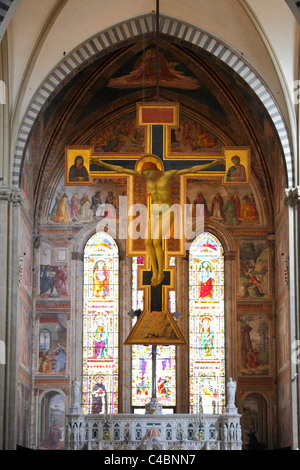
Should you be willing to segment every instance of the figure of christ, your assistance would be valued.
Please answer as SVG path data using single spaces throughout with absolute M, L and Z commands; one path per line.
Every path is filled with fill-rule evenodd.
M 151 204 L 150 214 L 155 216 L 153 220 L 148 221 L 148 231 L 146 235 L 146 250 L 149 256 L 152 273 L 151 286 L 157 286 L 164 280 L 164 255 L 162 241 L 170 231 L 170 221 L 172 221 L 172 212 L 169 210 L 172 205 L 172 189 L 170 179 L 175 176 L 186 175 L 192 173 L 197 173 L 217 165 L 224 164 L 225 160 L 221 159 L 215 160 L 207 164 L 198 165 L 184 169 L 177 169 L 165 171 L 159 169 L 153 161 L 147 161 L 145 157 L 156 157 L 150 153 L 142 157 L 145 161 L 142 165 L 140 170 L 134 169 L 128 169 L 121 166 L 111 164 L 104 162 L 97 157 L 89 159 L 91 164 L 97 164 L 111 170 L 115 173 L 140 177 L 144 177 L 147 193 L 150 198 Z M 149 228 L 151 225 L 151 234 Z

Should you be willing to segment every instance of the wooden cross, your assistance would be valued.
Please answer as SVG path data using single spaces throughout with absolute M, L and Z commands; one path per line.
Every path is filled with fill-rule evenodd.
M 244 168 L 244 180 L 237 184 L 249 184 L 250 167 L 249 148 L 237 148 L 225 147 L 222 154 L 212 155 L 188 155 L 171 152 L 171 130 L 179 126 L 179 108 L 177 103 L 159 102 L 137 103 L 137 127 L 145 127 L 145 156 L 139 156 L 135 154 L 109 153 L 100 153 L 94 152 L 92 147 L 80 147 L 72 146 L 66 147 L 65 172 L 65 185 L 82 185 L 93 184 L 93 178 L 126 178 L 128 187 L 127 196 L 128 208 L 139 201 L 145 203 L 145 189 L 132 174 L 132 168 L 141 168 L 143 159 L 154 162 L 163 169 L 170 170 L 190 166 L 192 161 L 197 164 L 208 162 L 212 163 L 217 162 L 217 166 L 211 167 L 200 173 L 193 173 L 189 174 L 187 170 L 184 176 L 176 176 L 172 179 L 173 183 L 172 192 L 173 201 L 183 207 L 186 201 L 186 177 L 223 178 L 223 184 L 234 184 L 228 180 L 229 171 L 233 171 L 230 166 L 235 155 L 239 154 Z M 144 256 L 144 264 L 138 268 L 138 290 L 144 290 L 145 298 L 145 308 L 125 344 L 183 344 L 184 340 L 176 325 L 168 307 L 169 299 L 169 291 L 176 288 L 175 284 L 174 267 L 170 265 L 170 257 L 186 256 L 184 233 L 177 239 L 164 240 L 163 252 L 164 256 L 164 281 L 156 285 L 151 285 L 149 258 L 145 245 L 145 241 L 137 240 L 129 235 L 127 239 L 126 250 L 127 256 Z M 149 314 L 154 312 L 156 316 L 166 316 L 165 321 L 168 327 L 168 333 L 165 338 L 154 332 L 151 338 L 151 330 L 146 338 L 146 332 L 138 333 L 140 323 L 143 322 L 144 326 L 151 321 Z M 105 160 L 118 162 L 126 160 L 131 173 L 125 167 L 117 166 L 125 171 L 106 171 L 92 165 L 96 158 L 100 158 L 103 165 Z M 76 158 L 78 164 L 78 156 L 82 157 L 79 165 L 75 165 Z M 78 177 L 78 181 L 74 181 L 74 175 L 83 175 Z M 87 172 L 82 169 L 86 166 Z M 181 228 L 184 224 L 181 219 Z

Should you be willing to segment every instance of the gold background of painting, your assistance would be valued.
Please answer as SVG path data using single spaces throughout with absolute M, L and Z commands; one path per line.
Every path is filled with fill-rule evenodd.
M 65 184 L 75 186 L 90 185 L 94 184 L 89 170 L 89 163 L 92 151 L 92 147 L 82 146 L 67 146 L 65 149 Z M 74 161 L 77 155 L 81 155 L 84 161 L 84 165 L 88 172 L 90 177 L 89 181 L 69 181 L 69 172 L 70 168 L 74 163 Z
M 226 159 L 226 165 L 225 176 L 223 182 L 224 185 L 245 185 L 250 184 L 251 180 L 250 175 L 250 147 L 224 147 L 224 155 Z M 234 155 L 238 155 L 240 158 L 240 164 L 244 165 L 246 172 L 246 182 L 226 182 L 226 175 L 228 170 L 232 165 L 231 159 Z

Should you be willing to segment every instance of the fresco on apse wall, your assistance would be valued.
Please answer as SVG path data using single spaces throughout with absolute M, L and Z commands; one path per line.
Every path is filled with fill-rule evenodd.
M 141 53 L 132 65 L 132 69 L 129 73 L 120 76 L 122 74 L 122 70 L 118 72 L 118 76 L 110 79 L 107 86 L 113 88 L 119 88 L 124 89 L 142 87 L 151 87 L 156 85 L 157 76 L 156 63 L 156 49 L 151 47 Z M 199 81 L 196 77 L 192 77 L 190 72 L 180 64 L 176 63 L 176 59 L 174 55 L 170 53 L 166 53 L 159 52 L 159 78 L 160 86 L 170 88 L 176 88 L 190 90 L 198 89 L 201 85 Z M 131 66 L 129 62 L 129 67 Z
M 246 224 L 259 224 L 259 215 L 256 201 L 250 186 L 226 186 L 221 184 L 221 180 L 211 179 L 207 179 L 203 180 L 194 178 L 187 180 L 187 203 L 194 205 L 199 204 L 204 204 L 204 216 L 214 219 L 226 225 L 235 226 Z
M 78 187 L 64 186 L 64 176 L 62 176 L 56 190 L 50 206 L 50 211 L 47 217 L 49 223 L 78 224 L 87 223 L 98 217 L 110 217 L 114 215 L 119 216 L 119 197 L 126 195 L 127 185 L 125 179 L 95 179 L 93 186 Z M 103 209 L 99 208 L 101 204 L 110 204 L 114 209 L 107 208 Z
M 145 137 L 145 128 L 138 128 L 135 126 L 136 120 L 135 115 L 131 114 L 113 123 L 108 125 L 88 141 L 87 145 L 94 147 L 94 152 L 131 153 L 142 154 L 146 152 Z
M 130 57 L 125 63 L 122 61 L 115 65 L 121 65 L 111 78 L 108 78 L 104 93 L 102 88 L 96 90 L 89 102 L 85 106 L 79 119 L 84 119 L 93 113 L 110 106 L 116 97 L 128 100 L 128 93 L 148 89 L 156 86 L 156 73 L 155 60 L 153 63 L 153 55 L 154 49 L 151 47 L 143 50 Z M 226 120 L 227 116 L 223 108 L 213 94 L 185 63 L 181 54 L 160 48 L 160 87 L 175 91 L 185 95 L 205 106 L 221 117 Z
M 246 313 L 241 316 L 239 323 L 240 360 L 240 374 L 249 376 L 268 375 L 270 372 L 270 321 L 267 315 L 262 315 Z
M 32 316 L 32 308 L 26 303 L 22 297 L 20 297 L 20 315 L 18 323 L 19 331 L 18 337 L 19 347 L 19 363 L 29 371 L 31 364 L 31 346 L 32 324 L 31 320 Z
M 262 300 L 267 297 L 269 289 L 268 290 L 269 282 L 269 249 L 265 240 L 255 240 L 253 241 L 246 241 L 240 242 L 239 252 L 240 250 L 240 264 L 239 287 L 239 295 L 245 299 L 258 299 Z
M 48 264 L 41 264 L 40 267 L 40 291 L 39 295 L 42 297 L 51 297 L 49 298 L 58 297 L 63 297 L 68 296 L 68 270 L 67 266 L 62 265 L 58 266 L 52 266 Z
M 169 152 L 173 153 L 181 153 L 190 154 L 202 152 L 208 153 L 212 152 L 217 153 L 222 153 L 223 143 L 212 133 L 201 124 L 184 116 L 180 116 L 179 128 L 171 129 L 170 144 Z
M 38 296 L 52 298 L 62 298 L 69 295 L 69 276 L 68 259 L 69 253 L 68 246 L 64 240 L 53 240 L 50 239 L 46 240 L 42 240 L 40 244 L 40 260 L 39 283 L 39 292 Z
M 125 179 L 108 180 L 104 179 L 98 179 L 94 181 L 94 186 L 76 187 L 64 186 L 64 177 L 62 176 L 56 190 L 50 206 L 50 211 L 47 217 L 48 223 L 78 224 L 87 223 L 98 217 L 104 216 L 109 217 L 115 213 L 118 218 L 119 213 L 119 197 L 126 195 L 127 186 Z M 200 204 L 204 204 L 204 213 L 205 217 L 211 217 L 226 225 L 235 226 L 247 224 L 259 224 L 259 214 L 255 198 L 250 186 L 226 186 L 221 184 L 221 180 L 204 180 L 196 179 L 187 179 L 187 203 L 195 205 Z M 111 204 L 114 208 L 114 212 L 109 213 L 109 210 L 100 209 L 100 204 Z
M 49 392 L 42 398 L 41 409 L 43 410 L 41 422 L 42 434 L 44 437 L 40 445 L 40 449 L 58 450 L 64 448 L 65 410 L 65 402 L 63 397 L 61 394 L 54 392 Z
M 136 121 L 135 116 L 130 115 L 107 126 L 86 143 L 94 148 L 94 152 L 105 153 L 134 153 L 141 154 L 146 153 L 145 136 L 145 129 L 134 126 Z M 205 153 L 213 152 L 222 153 L 223 144 L 218 138 L 201 124 L 184 116 L 180 116 L 179 128 L 170 130 L 170 146 L 169 151 L 173 153 L 184 153 L 191 154 L 205 151 Z
M 64 373 L 67 367 L 67 349 L 66 345 L 67 339 L 67 316 L 64 314 L 52 314 L 41 314 L 39 318 L 39 341 L 38 364 L 38 371 L 43 374 Z

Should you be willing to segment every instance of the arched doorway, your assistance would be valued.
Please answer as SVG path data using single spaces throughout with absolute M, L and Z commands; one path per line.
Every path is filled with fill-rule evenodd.
M 244 434 L 243 437 L 244 447 L 250 450 L 258 450 L 265 447 L 268 442 L 268 422 L 267 403 L 265 398 L 260 393 L 250 393 L 245 399 L 243 405 L 243 410 L 242 425 Z
M 53 390 L 45 393 L 42 397 L 40 403 L 40 432 L 39 436 L 40 440 L 40 449 L 58 450 L 64 448 L 65 418 L 65 398 L 61 392 Z

